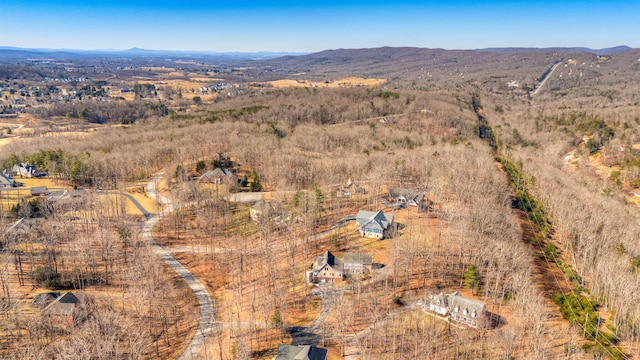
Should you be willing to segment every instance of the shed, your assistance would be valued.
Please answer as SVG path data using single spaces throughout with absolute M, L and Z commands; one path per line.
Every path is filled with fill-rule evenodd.
M 31 196 L 40 196 L 49 195 L 49 192 L 47 187 L 45 186 L 35 186 L 37 187 L 32 187 L 30 190 Z

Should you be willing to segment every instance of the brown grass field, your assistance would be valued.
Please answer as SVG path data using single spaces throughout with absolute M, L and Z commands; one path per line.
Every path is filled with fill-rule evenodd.
M 313 87 L 330 88 L 353 87 L 363 86 L 368 87 L 378 86 L 385 83 L 388 80 L 384 79 L 368 78 L 348 77 L 328 82 L 315 82 L 307 80 L 300 80 L 284 79 L 267 82 L 267 84 L 277 88 L 292 87 Z

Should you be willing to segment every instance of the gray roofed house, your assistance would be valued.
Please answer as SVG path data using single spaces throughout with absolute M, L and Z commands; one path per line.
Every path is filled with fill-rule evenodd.
M 360 210 L 356 216 L 356 228 L 361 232 L 361 236 L 378 239 L 383 239 L 385 232 L 393 222 L 393 215 L 385 214 L 381 211 L 374 212 L 368 211 Z
M 343 267 L 345 275 L 358 274 L 363 274 L 372 270 L 372 254 L 356 253 L 345 253 L 343 260 Z
M 1 174 L 0 175 L 0 188 L 10 188 L 15 186 L 15 182 L 13 178 L 3 173 Z
M 287 212 L 279 201 L 271 200 L 258 200 L 256 204 L 249 209 L 251 219 L 254 221 L 262 221 L 267 220 L 282 221 L 286 220 L 287 216 Z
M 477 300 L 467 298 L 456 292 L 449 294 L 445 294 L 433 295 L 424 305 L 425 310 L 431 311 L 443 316 L 449 316 L 451 320 L 467 325 L 473 328 L 486 328 L 490 324 L 485 303 Z
M 43 310 L 43 315 L 51 320 L 53 327 L 58 327 L 70 329 L 74 327 L 76 323 L 82 319 L 82 310 L 85 304 L 85 293 L 74 293 L 68 292 L 63 295 L 58 297 Z
M 219 184 L 224 183 L 230 183 L 236 180 L 235 176 L 230 170 L 219 168 L 209 171 L 205 172 L 199 179 L 200 182 L 209 183 Z
M 424 194 L 418 192 L 414 190 L 403 188 L 395 188 L 389 190 L 389 196 L 393 198 L 400 204 L 406 206 L 410 206 L 421 207 L 424 199 Z
M 33 304 L 41 308 L 43 308 L 47 306 L 58 297 L 59 297 L 60 293 L 58 292 L 45 292 L 39 294 L 35 296 L 33 300 Z
M 313 264 L 311 274 L 311 280 L 323 283 L 341 282 L 344 277 L 344 267 L 342 258 L 335 257 L 329 250 L 324 253 L 316 257 Z
M 325 349 L 309 345 L 279 345 L 278 349 L 278 353 L 274 360 L 326 360 L 328 351 Z

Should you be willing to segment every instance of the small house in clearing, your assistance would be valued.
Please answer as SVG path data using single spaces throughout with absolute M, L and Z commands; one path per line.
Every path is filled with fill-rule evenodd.
M 464 324 L 473 328 L 484 328 L 488 327 L 490 323 L 485 303 L 480 301 L 464 297 L 457 292 L 450 294 L 445 294 L 433 295 L 425 302 L 423 306 L 425 310 L 443 316 L 447 316 L 453 321 Z
M 356 229 L 360 232 L 361 236 L 365 237 L 378 239 L 380 240 L 384 238 L 386 230 L 390 227 L 393 222 L 393 215 L 385 214 L 381 211 L 374 212 L 368 211 L 360 210 L 356 216 Z
M 343 258 L 337 257 L 329 251 L 326 252 L 316 257 L 312 266 L 312 270 L 308 274 L 308 278 L 310 282 L 319 283 L 334 283 L 343 281 L 345 277 L 357 275 L 369 274 L 372 270 L 372 255 L 368 254 L 353 252 L 349 253 L 345 253 Z
M 249 209 L 251 219 L 257 222 L 273 220 L 277 222 L 286 220 L 286 211 L 280 202 L 273 200 L 268 201 L 266 200 L 258 200 L 256 204 Z
M 343 260 L 334 256 L 330 251 L 327 251 L 321 255 L 317 256 L 313 264 L 310 279 L 312 282 L 327 283 L 334 283 L 343 281 L 344 277 L 344 273 Z
M 277 355 L 272 360 L 326 360 L 328 351 L 325 349 L 309 345 L 279 345 Z
M 236 177 L 231 171 L 221 168 L 217 168 L 206 172 L 199 178 L 199 182 L 204 183 L 220 184 L 225 183 L 232 183 L 238 180 Z
M 389 190 L 389 196 L 394 199 L 395 199 L 398 205 L 404 207 L 411 206 L 420 208 L 423 205 L 424 195 L 414 190 L 403 188 L 395 188 Z
M 336 193 L 337 197 L 348 198 L 355 195 L 365 194 L 365 189 L 353 181 L 349 178 L 345 184 L 341 184 L 339 188 Z
M 70 329 L 74 328 L 76 324 L 83 320 L 86 310 L 85 296 L 84 293 L 74 293 L 68 292 L 63 295 L 58 297 L 43 310 L 43 316 L 48 319 L 54 328 Z

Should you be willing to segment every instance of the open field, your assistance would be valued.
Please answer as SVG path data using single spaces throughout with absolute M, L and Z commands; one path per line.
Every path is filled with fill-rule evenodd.
M 369 78 L 369 79 L 353 77 L 348 77 L 332 81 L 318 82 L 307 80 L 292 80 L 288 79 L 278 80 L 267 82 L 272 86 L 277 88 L 296 87 L 310 87 L 333 88 L 356 87 L 360 86 L 371 87 L 382 85 L 388 80 L 382 79 Z

